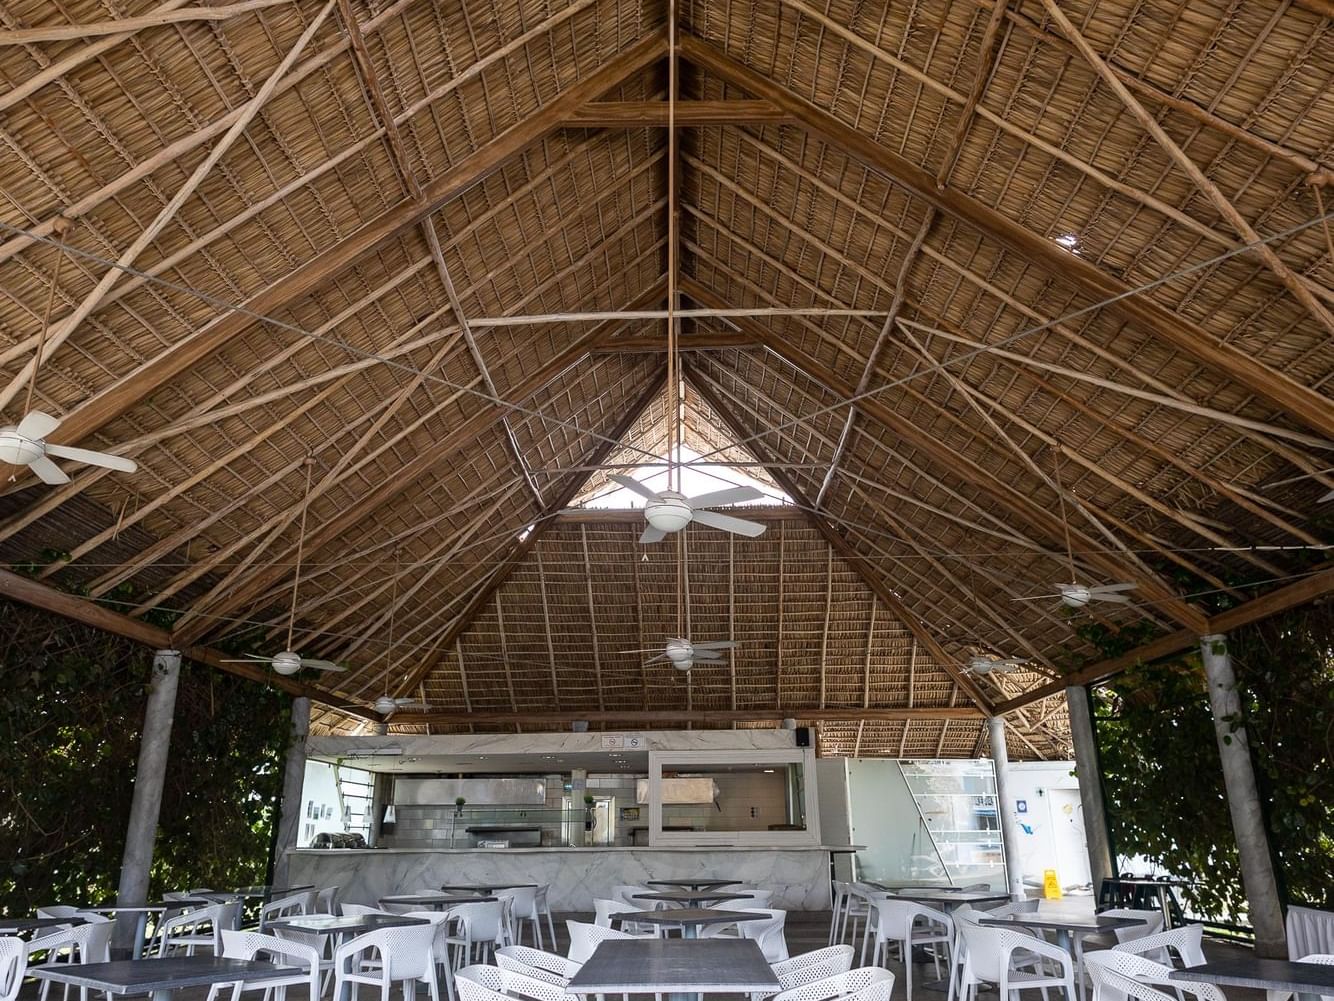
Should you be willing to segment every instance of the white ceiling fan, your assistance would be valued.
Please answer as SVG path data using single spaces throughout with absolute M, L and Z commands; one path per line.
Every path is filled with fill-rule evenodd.
M 645 514 L 648 524 L 639 540 L 641 544 L 657 543 L 667 535 L 681 530 L 693 521 L 728 532 L 749 537 L 757 537 L 766 530 L 763 524 L 739 518 L 709 509 L 764 497 L 760 490 L 747 486 L 737 486 L 688 498 L 672 489 L 656 492 L 630 477 L 612 473 L 609 478 L 645 498 Z
M 980 655 L 971 658 L 967 665 L 967 669 L 970 673 L 978 675 L 994 674 L 1008 674 L 1023 667 L 1027 662 L 1023 659 L 1012 657 L 1005 658 L 987 655 Z
M 23 416 L 18 424 L 0 427 L 0 461 L 15 466 L 28 468 L 47 485 L 67 484 L 71 478 L 52 461 L 51 457 L 62 458 L 129 473 L 137 471 L 137 463 L 128 458 L 107 453 L 49 443 L 45 440 L 59 428 L 62 420 L 32 408 L 33 395 L 44 348 L 63 258 L 63 253 L 57 260 L 48 296 L 41 334 L 27 390 Z
M 137 471 L 137 463 L 131 459 L 107 453 L 48 443 L 45 438 L 56 431 L 61 423 L 59 419 L 40 411 L 29 411 L 16 426 L 0 427 L 0 460 L 15 466 L 27 467 L 46 484 L 57 485 L 68 483 L 70 478 L 50 457 L 69 459 L 105 468 L 131 473 Z
M 288 624 L 286 649 L 272 656 L 263 656 L 252 654 L 244 654 L 238 659 L 224 660 L 223 663 L 266 663 L 278 674 L 286 676 L 293 675 L 304 669 L 311 669 L 332 672 L 345 672 L 347 668 L 331 661 L 320 659 L 303 657 L 292 650 L 295 612 L 301 573 L 307 510 L 310 493 L 311 470 L 313 458 L 308 457 L 306 461 L 306 475 L 305 492 L 302 503 L 300 529 Z
M 739 648 L 740 644 L 734 641 L 708 641 L 696 643 L 685 637 L 669 637 L 663 647 L 624 651 L 628 653 L 656 653 L 657 655 L 644 662 L 648 665 L 668 660 L 675 669 L 682 671 L 689 671 L 696 661 L 708 663 L 722 661 L 722 651 Z
M 1035 600 L 1045 598 L 1059 598 L 1063 605 L 1073 609 L 1081 609 L 1096 601 L 1128 605 L 1132 603 L 1130 598 L 1121 593 L 1134 589 L 1139 585 L 1128 582 L 1121 582 L 1102 585 L 1092 585 L 1079 582 L 1075 569 L 1065 504 L 1065 493 L 1060 481 L 1060 451 L 1058 447 L 1054 452 L 1055 474 L 1055 488 L 1059 498 L 1061 520 L 1064 532 L 1067 560 L 1070 573 L 1070 583 L 1054 583 L 1055 592 L 1025 596 L 1015 600 Z
M 373 708 L 387 718 L 402 710 L 414 710 L 424 712 L 429 711 L 430 707 L 420 699 L 401 697 L 396 698 L 383 694 L 374 701 Z

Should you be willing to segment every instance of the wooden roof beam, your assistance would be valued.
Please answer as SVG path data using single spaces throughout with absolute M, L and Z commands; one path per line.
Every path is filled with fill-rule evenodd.
M 1103 660 L 1071 672 L 1058 679 L 996 705 L 996 713 L 1007 713 L 1062 692 L 1068 686 L 1094 684 L 1106 680 L 1134 667 L 1177 654 L 1197 646 L 1201 635 L 1229 632 L 1303 605 L 1334 591 L 1334 567 L 1315 573 L 1208 618 L 1203 630 L 1179 630 L 1159 637 L 1124 654 Z
M 786 471 L 776 466 L 765 468 L 775 482 L 799 505 L 805 509 L 802 513 L 871 591 L 909 630 L 930 653 L 932 657 L 984 714 L 990 715 L 990 702 L 975 683 L 943 648 L 929 628 L 880 578 L 838 530 L 825 518 L 817 513 L 796 482 Z M 708 404 L 739 440 L 748 437 L 745 427 L 737 420 L 727 405 L 704 380 L 693 378 L 693 373 L 687 368 L 687 378 L 693 388 Z M 756 456 L 763 461 L 765 450 L 759 441 L 752 441 L 749 446 Z
M 173 634 L 164 629 L 121 614 L 81 597 L 65 592 L 0 568 L 0 596 L 32 606 L 145 645 L 153 649 L 181 649 L 183 656 L 231 674 L 277 688 L 294 696 L 303 696 L 364 719 L 378 721 L 379 715 L 348 702 L 319 687 L 280 675 L 255 664 L 228 662 L 231 656 L 209 647 L 181 645 Z
M 181 340 L 68 413 L 53 441 L 69 444 L 84 439 L 217 350 L 267 316 L 302 299 L 404 229 L 412 227 L 458 195 L 502 167 L 511 158 L 558 127 L 570 111 L 620 85 L 660 59 L 666 52 L 665 36 L 658 31 L 636 43 L 607 64 L 431 181 L 424 189 L 423 200 L 404 199 L 329 248 L 187 338 Z
M 675 105 L 675 123 L 677 127 L 792 124 L 793 120 L 789 114 L 766 100 L 695 100 L 677 101 Z M 668 101 L 593 101 L 575 110 L 563 122 L 569 128 L 631 128 L 642 127 L 665 128 L 668 124 Z
M 683 352 L 698 351 L 714 351 L 730 349 L 749 350 L 761 347 L 757 342 L 743 334 L 724 331 L 714 332 L 705 332 L 681 335 L 678 342 L 678 349 Z M 637 353 L 664 354 L 667 349 L 665 337 L 659 334 L 620 337 L 609 339 L 601 345 L 593 349 L 593 354 L 624 354 Z
M 509 552 L 436 643 L 437 648 L 447 648 L 464 633 L 487 603 L 509 577 L 522 558 L 535 547 L 560 512 L 572 502 L 592 474 L 583 472 L 568 475 L 558 494 L 536 520 L 531 531 L 522 539 L 516 538 Z M 648 381 L 647 385 L 608 433 L 589 450 L 580 466 L 598 466 L 617 446 L 620 439 L 632 429 L 645 409 L 651 405 L 663 388 L 664 380 L 662 373 L 655 373 Z M 403 690 L 410 690 L 425 679 L 434 665 L 432 658 L 424 658 L 402 685 Z
M 933 176 L 918 165 L 694 35 L 684 32 L 681 37 L 682 56 L 731 84 L 767 100 L 792 114 L 806 131 L 839 148 L 903 188 L 1074 285 L 1097 301 L 1117 299 L 1111 308 L 1139 324 L 1181 352 L 1210 367 L 1288 412 L 1296 420 L 1334 441 L 1334 401 L 1262 363 L 1232 345 L 1220 342 L 1201 326 L 1177 314 L 1092 263 L 1074 255 L 967 194 L 954 189 L 937 187 Z
M 785 708 L 781 710 L 580 710 L 574 709 L 555 712 L 467 712 L 395 713 L 391 726 L 466 724 L 511 725 L 517 724 L 562 726 L 572 722 L 636 724 L 687 724 L 728 726 L 734 723 L 755 722 L 780 723 L 786 717 L 808 722 L 837 721 L 895 721 L 915 719 L 976 720 L 984 716 L 979 709 L 969 706 L 950 707 L 894 708 L 835 707 L 821 708 Z
M 988 495 L 1037 534 L 1063 547 L 1064 527 L 1051 512 L 921 429 L 872 396 L 861 399 L 852 405 L 952 472 Z M 1117 579 L 1135 582 L 1142 596 L 1156 604 L 1164 613 L 1189 628 L 1200 629 L 1206 624 L 1204 614 L 1183 600 L 1159 581 L 1131 569 L 1120 560 L 1101 551 L 1102 545 L 1072 526 L 1070 532 L 1073 539 L 1090 550 L 1086 560 Z M 835 396 L 847 400 L 855 395 L 854 388 L 837 374 L 784 338 L 778 336 L 760 323 L 739 317 L 737 325 Z M 717 293 L 691 278 L 683 278 L 682 290 L 691 297 L 710 306 L 724 301 Z

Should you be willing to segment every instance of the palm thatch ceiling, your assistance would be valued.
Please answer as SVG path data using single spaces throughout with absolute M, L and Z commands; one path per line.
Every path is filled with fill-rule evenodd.
M 23 569 L 2 591 L 218 661 L 231 643 L 282 647 L 299 550 L 295 646 L 349 664 L 348 674 L 288 679 L 231 666 L 322 702 L 325 729 L 370 726 L 376 694 L 424 697 L 432 712 L 396 716 L 392 725 L 440 729 L 658 713 L 695 725 L 769 725 L 785 716 L 819 722 L 826 753 L 976 754 L 985 714 L 1008 711 L 1014 755 L 1067 754 L 1060 690 L 1067 671 L 1100 660 L 1093 629 L 1180 649 L 1223 623 L 1219 600 L 1259 609 L 1327 591 L 1334 355 L 1334 12 L 1327 0 L 1272 5 L 1064 0 L 918 0 L 912 3 L 683 0 L 675 7 L 629 0 L 239 0 L 228 3 L 15 0 L 0 24 L 0 425 L 36 408 L 63 418 L 50 440 L 134 457 L 133 476 L 71 464 L 72 483 L 49 488 L 20 468 L 0 496 L 0 559 Z M 714 313 L 681 320 L 684 441 L 695 453 L 742 468 L 784 498 L 754 541 L 693 526 L 681 540 L 637 546 L 638 516 L 579 507 L 622 471 L 666 454 L 665 329 L 662 319 L 615 315 L 576 322 L 495 322 L 497 318 L 663 308 L 673 233 L 682 306 Z M 679 676 L 641 661 L 684 618 L 695 633 L 742 641 L 724 664 Z M 1133 582 L 1132 602 L 1067 613 L 1044 595 L 1072 575 L 1086 583 Z M 1024 671 L 978 678 L 964 668 L 976 653 L 1024 657 Z M 665 126 L 673 58 L 679 67 L 675 156 Z

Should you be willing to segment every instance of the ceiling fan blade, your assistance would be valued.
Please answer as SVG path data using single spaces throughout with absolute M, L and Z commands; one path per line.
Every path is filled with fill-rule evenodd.
M 693 644 L 695 650 L 714 650 L 735 649 L 741 645 L 738 641 L 706 641 Z
M 762 498 L 764 494 L 757 489 L 747 486 L 738 486 L 687 498 L 693 509 L 725 506 L 731 504 Z
M 1127 605 L 1132 604 L 1131 599 L 1123 595 L 1106 593 L 1095 593 L 1091 593 L 1092 600 L 1111 603 L 1123 604 Z
M 40 455 L 28 464 L 28 468 L 44 482 L 49 485 L 60 485 L 70 482 L 69 476 L 47 457 Z
M 1051 598 L 1062 598 L 1060 591 L 1055 593 L 1033 594 L 1032 595 L 1020 596 L 1010 599 L 1013 601 L 1022 601 L 1039 600 Z
M 641 535 L 638 541 L 639 544 L 651 544 L 659 542 L 665 537 L 666 533 L 659 529 L 651 525 L 647 525 L 644 531 Z
M 638 481 L 630 477 L 620 474 L 612 473 L 608 478 L 624 487 L 633 491 L 648 500 L 656 500 L 658 496 L 657 493 Z
M 1334 491 L 1333 489 L 1319 498 L 1318 503 L 1326 503 L 1334 499 Z
M 719 512 L 708 510 L 694 510 L 692 518 L 694 522 L 702 524 L 731 533 L 754 538 L 764 533 L 766 526 L 758 523 L 733 517 Z
M 318 659 L 310 659 L 302 658 L 301 665 L 302 668 L 310 668 L 323 671 L 336 672 L 347 672 L 346 667 L 330 661 Z
M 722 660 L 723 656 L 721 652 L 696 648 L 692 655 L 692 659 L 696 661 L 716 662 Z
M 59 445 L 46 445 L 48 454 L 106 468 L 132 473 L 138 469 L 137 464 L 133 459 L 107 453 Z
M 1095 595 L 1132 590 L 1138 586 L 1133 583 L 1113 583 L 1115 584 L 1093 586 L 1089 588 L 1091 594 Z
M 647 665 L 665 661 L 669 659 L 665 653 L 663 653 L 644 662 Z
M 31 411 L 23 417 L 16 429 L 19 435 L 31 439 L 43 439 L 56 430 L 60 423 L 59 419 L 40 411 Z

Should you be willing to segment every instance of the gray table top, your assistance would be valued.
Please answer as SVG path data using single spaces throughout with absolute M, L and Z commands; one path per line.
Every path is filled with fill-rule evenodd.
M 185 956 L 160 959 L 125 960 L 92 964 L 54 964 L 28 967 L 27 974 L 41 979 L 120 994 L 163 991 L 241 981 L 246 982 L 286 976 L 300 975 L 304 971 L 294 967 L 284 967 L 266 962 L 217 958 L 210 956 Z
M 928 903 L 943 903 L 955 905 L 1008 901 L 1010 897 L 1007 892 L 951 890 L 942 888 L 915 888 L 891 891 L 894 897 L 915 902 Z
M 340 934 L 347 933 L 360 934 L 384 928 L 403 927 L 428 924 L 427 919 L 398 915 L 371 915 L 337 916 L 323 915 L 297 916 L 271 920 L 266 927 L 270 929 L 286 929 L 298 932 L 314 934 Z
M 470 892 L 480 894 L 489 894 L 498 890 L 536 888 L 539 884 L 531 883 L 518 883 L 493 882 L 489 883 L 461 884 L 444 885 L 439 888 L 444 891 L 453 891 Z
M 737 885 L 742 881 L 736 880 L 699 878 L 701 879 L 667 879 L 647 880 L 644 885 L 652 887 L 678 887 L 692 889 L 706 889 Z
M 740 899 L 745 895 L 741 892 L 734 893 L 711 891 L 697 891 L 679 890 L 658 892 L 632 894 L 633 899 L 640 899 L 689 904 L 700 902 L 717 902 Z
M 86 918 L 76 916 L 68 918 L 21 917 L 9 918 L 0 917 L 0 934 L 12 934 L 18 932 L 33 931 L 62 926 L 81 925 L 86 923 Z
M 625 912 L 610 915 L 612 920 L 669 925 L 696 925 L 723 924 L 754 920 L 765 920 L 769 915 L 718 909 L 692 908 L 671 908 L 666 910 Z
M 421 894 L 393 895 L 380 898 L 381 903 L 433 906 L 470 903 L 492 902 L 497 900 L 496 896 L 475 894 Z
M 97 914 L 133 913 L 158 913 L 169 909 L 166 905 L 159 904 L 157 905 L 111 905 L 86 907 L 81 910 Z
M 1334 966 L 1249 956 L 1238 956 L 1211 961 L 1204 964 L 1175 971 L 1169 977 L 1174 980 L 1200 981 L 1224 985 L 1317 994 L 1334 994 Z
M 566 991 L 579 994 L 610 993 L 774 993 L 781 987 L 756 942 L 746 939 L 713 939 L 695 940 L 673 939 L 604 940 L 570 981 Z
M 1073 932 L 1093 933 L 1147 924 L 1148 918 L 1124 917 L 1110 917 L 1099 915 L 1076 915 L 1046 914 L 1035 912 L 1024 914 L 1011 914 L 994 917 L 981 917 L 979 923 L 986 926 L 1001 927 L 1012 926 Z

